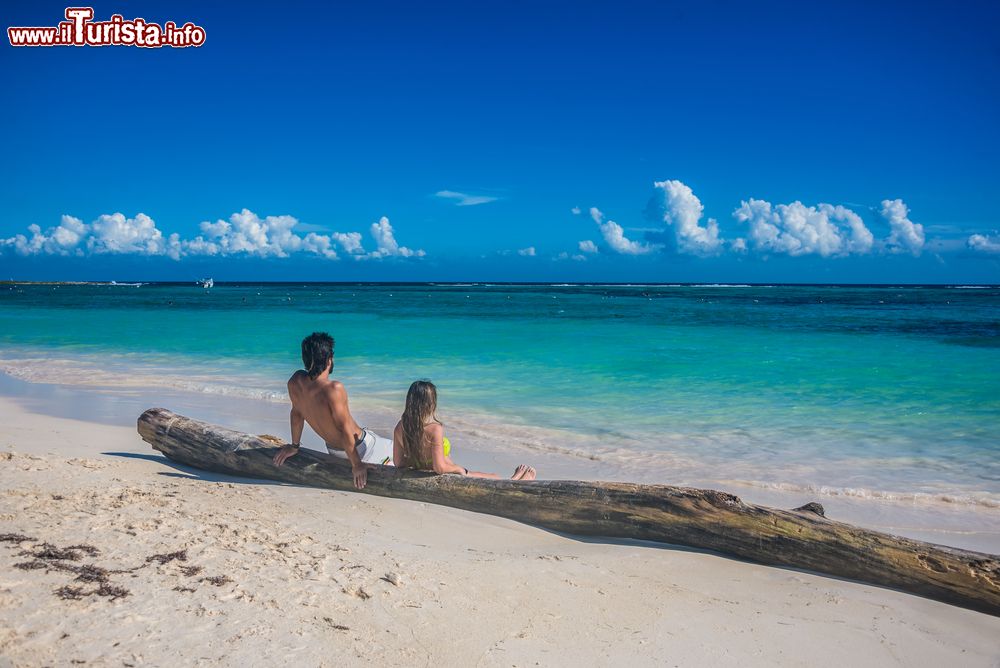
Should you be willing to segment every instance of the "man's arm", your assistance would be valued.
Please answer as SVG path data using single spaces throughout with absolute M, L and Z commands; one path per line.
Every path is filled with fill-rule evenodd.
M 304 428 L 304 416 L 293 406 L 290 412 L 290 419 L 291 443 L 297 447 L 300 445 L 302 433 Z
M 304 426 L 304 418 L 293 405 L 290 414 L 291 443 L 282 447 L 274 457 L 273 462 L 276 466 L 280 466 L 288 459 L 298 453 Z
M 355 487 L 362 490 L 365 486 L 367 481 L 367 469 L 356 449 L 355 440 L 357 435 L 350 428 L 355 422 L 350 414 L 346 389 L 339 382 L 331 385 L 329 392 L 334 423 L 342 432 L 341 441 L 344 445 L 344 451 L 351 464 Z
M 367 467 L 362 461 L 353 442 L 354 438 L 353 434 L 349 434 L 350 444 L 345 446 L 344 451 L 351 464 L 355 487 L 362 490 L 365 486 L 367 481 Z

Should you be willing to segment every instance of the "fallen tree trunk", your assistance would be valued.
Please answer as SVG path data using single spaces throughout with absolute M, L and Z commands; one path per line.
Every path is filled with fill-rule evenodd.
M 781 510 L 748 504 L 732 494 L 691 488 L 611 482 L 486 480 L 375 466 L 362 493 L 427 502 L 499 516 L 569 534 L 648 540 L 714 551 L 764 564 L 791 567 L 889 587 L 1000 617 L 1000 557 L 936 545 L 869 530 L 825 518 L 820 504 L 810 504 L 794 510 Z M 273 441 L 194 420 L 156 407 L 138 417 L 138 430 L 143 439 L 172 460 L 201 469 L 345 491 L 354 491 L 349 462 L 304 449 L 280 468 L 271 463 L 277 447 Z

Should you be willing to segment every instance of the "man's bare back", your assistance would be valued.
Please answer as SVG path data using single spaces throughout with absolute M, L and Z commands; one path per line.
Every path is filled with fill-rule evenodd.
M 361 429 L 350 413 L 346 389 L 340 381 L 321 376 L 315 379 L 310 379 L 305 371 L 299 370 L 292 375 L 287 384 L 293 412 L 297 412 L 305 421 L 325 442 L 328 448 L 343 450 L 353 446 L 361 437 Z
M 306 370 L 296 371 L 288 380 L 287 387 L 292 406 L 290 413 L 291 444 L 282 447 L 274 458 L 274 465 L 279 466 L 298 452 L 305 422 L 326 442 L 329 451 L 342 451 L 351 464 L 355 487 L 363 489 L 367 481 L 367 468 L 357 449 L 366 433 L 355 421 L 349 410 L 347 393 L 342 383 L 329 378 L 333 365 L 333 339 L 327 333 L 314 333 L 302 341 L 302 355 Z

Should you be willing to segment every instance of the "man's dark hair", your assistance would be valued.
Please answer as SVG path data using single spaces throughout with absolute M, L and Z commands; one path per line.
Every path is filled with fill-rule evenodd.
M 302 360 L 308 375 L 312 379 L 317 378 L 326 368 L 333 358 L 334 352 L 334 339 L 327 332 L 315 332 L 303 339 L 301 347 Z

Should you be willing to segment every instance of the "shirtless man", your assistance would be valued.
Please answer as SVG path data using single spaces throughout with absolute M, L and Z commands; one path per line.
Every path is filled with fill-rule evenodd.
M 312 333 L 302 341 L 302 358 L 306 369 L 296 371 L 288 381 L 287 386 L 292 405 L 290 414 L 291 444 L 283 446 L 272 460 L 277 467 L 298 452 L 305 422 L 324 440 L 331 455 L 348 459 L 351 463 L 355 487 L 362 490 L 367 480 L 367 464 L 386 464 L 392 461 L 392 443 L 359 426 L 350 413 L 347 393 L 342 383 L 329 377 L 333 366 L 334 340 L 328 333 Z

